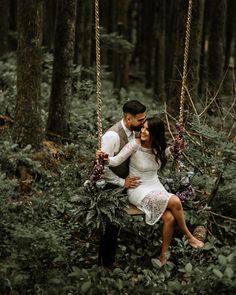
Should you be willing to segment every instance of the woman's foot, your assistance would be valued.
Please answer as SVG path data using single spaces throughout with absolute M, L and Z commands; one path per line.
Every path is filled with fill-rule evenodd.
M 188 241 L 189 245 L 190 245 L 194 248 L 196 249 L 201 248 L 205 245 L 204 244 L 203 242 L 199 240 L 194 237 L 192 237 L 188 239 Z
M 168 253 L 164 253 L 166 254 L 161 254 L 159 258 L 160 261 L 162 265 L 166 264 L 168 260 L 169 256 Z

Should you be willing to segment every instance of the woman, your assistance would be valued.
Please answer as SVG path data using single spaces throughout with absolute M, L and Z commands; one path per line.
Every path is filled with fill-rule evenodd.
M 174 229 L 174 224 L 176 221 L 181 230 L 188 240 L 188 243 L 194 248 L 199 248 L 203 247 L 204 243 L 197 239 L 191 234 L 186 225 L 183 209 L 180 199 L 172 193 L 167 192 L 163 185 L 160 182 L 157 173 L 158 170 L 163 168 L 167 161 L 167 154 L 170 153 L 166 146 L 165 131 L 164 122 L 156 117 L 153 117 L 146 120 L 140 132 L 140 138 L 131 141 L 121 150 L 119 154 L 114 157 L 109 157 L 109 166 L 118 166 L 130 156 L 129 169 L 129 176 L 140 176 L 140 185 L 135 188 L 131 188 L 127 190 L 129 201 L 145 213 L 145 219 L 146 223 L 152 225 L 159 221 L 160 217 L 164 220 L 163 233 L 163 242 L 160 260 L 163 265 L 167 260 L 167 252 L 170 245 Z M 104 153 L 98 151 L 98 155 L 104 156 Z

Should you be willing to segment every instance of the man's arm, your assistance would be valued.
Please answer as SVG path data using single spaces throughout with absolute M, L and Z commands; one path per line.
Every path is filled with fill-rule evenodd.
M 114 156 L 115 153 L 118 152 L 120 145 L 120 140 L 119 136 L 116 132 L 112 131 L 109 131 L 105 133 L 102 138 L 102 146 L 101 150 L 106 153 L 111 157 Z M 112 171 L 107 167 L 105 170 L 104 176 L 106 181 L 109 183 L 122 187 L 126 186 L 125 185 L 125 179 L 121 178 L 118 176 Z

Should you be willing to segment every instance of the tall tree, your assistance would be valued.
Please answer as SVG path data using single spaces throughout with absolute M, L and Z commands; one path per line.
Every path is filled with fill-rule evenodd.
M 153 77 L 153 68 L 155 41 L 155 30 L 154 23 L 155 25 L 156 7 L 156 0 L 150 0 L 148 1 L 144 1 L 143 6 L 143 14 L 142 12 L 143 19 L 142 26 L 143 24 L 142 32 L 143 40 L 142 38 L 143 53 L 143 57 L 145 73 L 145 87 L 148 88 L 152 86 L 153 85 L 152 81 Z
M 91 59 L 92 40 L 93 32 L 94 34 L 93 27 L 93 0 L 88 0 L 84 2 L 83 7 L 83 12 L 82 25 L 83 27 L 81 31 L 81 53 L 82 63 L 81 80 L 91 79 L 91 75 L 88 70 L 92 64 Z
M 203 26 L 204 8 L 204 4 L 205 0 L 195 0 L 197 1 L 193 1 L 192 14 L 191 28 L 190 43 L 189 51 L 188 80 L 187 86 L 192 97 L 193 98 L 197 98 L 199 94 L 199 85 L 200 77 L 199 79 L 200 69 L 200 60 L 201 54 L 202 38 Z
M 236 2 L 233 0 L 229 0 L 227 3 L 227 8 L 226 29 L 226 36 L 225 57 L 225 71 L 227 72 L 226 77 L 224 83 L 224 94 L 226 94 L 231 95 L 235 93 L 234 85 L 235 81 L 235 64 L 236 56 L 234 54 L 234 47 L 236 44 Z
M 181 76 L 183 68 L 184 48 L 185 33 L 187 14 L 187 1 L 174 1 L 174 13 L 175 17 L 174 18 L 175 22 L 172 24 L 175 29 L 173 35 L 172 33 L 172 38 L 171 43 L 175 43 L 173 47 L 171 46 L 172 52 L 167 52 L 169 53 L 168 57 L 173 55 L 172 60 L 173 58 L 172 70 L 171 81 L 168 88 L 168 97 L 170 97 L 172 105 L 176 111 L 179 104 L 178 100 L 180 93 L 182 78 Z M 168 60 L 165 61 L 168 62 Z M 169 28 L 172 29 L 174 28 Z
M 209 88 L 211 95 L 215 95 L 220 86 L 223 79 L 224 73 L 225 51 L 224 52 L 225 40 L 226 14 L 226 0 L 211 0 L 210 3 L 211 14 L 210 33 L 209 37 L 208 68 L 208 78 Z
M 74 52 L 75 32 L 76 8 L 77 4 L 77 0 L 58 0 L 57 5 L 56 28 L 55 34 L 54 55 L 53 71 L 51 92 L 47 125 L 47 131 L 46 129 L 47 136 L 51 136 L 58 135 L 67 138 L 69 135 L 69 123 L 70 103 L 72 88 L 72 76 Z
M 9 22 L 9 6 L 10 2 L 6 0 L 0 0 L 0 57 L 8 51 L 8 40 Z
M 54 49 L 53 48 L 55 28 L 55 24 L 56 12 L 55 14 L 56 8 L 56 0 L 46 0 L 48 1 L 43 1 L 44 5 L 43 6 L 44 10 L 43 13 L 44 17 L 43 22 L 43 44 L 45 44 L 48 48 L 50 50 Z
M 121 50 L 117 50 L 114 54 L 113 66 L 114 82 L 114 89 L 119 91 L 122 88 L 128 90 L 128 54 L 122 50 L 122 47 Z M 128 8 L 129 2 L 130 1 L 126 0 L 115 1 L 115 7 L 114 7 L 116 14 L 116 31 L 119 35 L 123 36 L 124 39 L 127 39 L 127 22 Z
M 39 149 L 42 139 L 42 128 L 39 103 L 40 96 L 41 72 L 41 53 L 42 31 L 42 0 L 18 0 L 18 38 L 17 61 L 17 84 L 16 107 L 14 127 L 14 131 L 13 134 L 16 142 L 23 146 L 30 144 Z
M 166 5 L 165 1 L 159 0 L 157 3 L 157 26 L 155 42 L 156 42 L 155 47 L 155 54 L 154 59 L 155 57 L 154 78 L 153 76 L 154 83 L 153 88 L 154 86 L 154 94 L 158 99 L 163 100 L 165 99 L 165 47 L 166 43 L 165 40 L 166 34 L 165 30 L 166 28 L 165 23 L 165 19 Z

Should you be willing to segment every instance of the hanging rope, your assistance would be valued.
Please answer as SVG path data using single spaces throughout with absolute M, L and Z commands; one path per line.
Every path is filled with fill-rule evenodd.
M 98 149 L 101 149 L 102 133 L 102 108 L 101 89 L 101 64 L 100 45 L 100 35 L 99 16 L 99 0 L 95 0 L 95 29 L 96 49 L 96 88 L 97 108 L 97 119 L 98 139 Z
M 173 148 L 173 155 L 176 165 L 178 171 L 180 170 L 181 162 L 180 164 L 181 153 L 184 147 L 184 143 L 183 136 L 184 128 L 183 124 L 184 120 L 184 110 L 185 96 L 187 75 L 188 59 L 189 54 L 190 36 L 191 27 L 192 9 L 192 0 L 189 0 L 188 5 L 188 11 L 185 37 L 184 54 L 183 69 L 182 78 L 181 93 L 180 97 L 179 118 L 178 123 L 176 127 L 177 134 L 175 140 Z
M 97 118 L 98 140 L 98 150 L 101 150 L 102 140 L 102 110 L 101 87 L 101 68 L 100 41 L 100 37 L 99 14 L 99 0 L 95 0 L 95 31 L 96 53 L 96 91 L 97 113 Z M 87 181 L 83 184 L 90 190 L 96 190 L 104 187 L 105 181 L 103 178 L 104 169 L 107 159 L 107 158 L 101 156 L 95 160 L 93 168 L 89 176 Z
M 192 0 L 189 0 L 188 5 L 188 12 L 186 28 L 185 40 L 184 55 L 183 69 L 182 80 L 181 92 L 180 101 L 179 121 L 179 125 L 183 125 L 184 112 L 185 92 L 187 76 L 188 57 L 189 55 L 190 35 L 191 28 L 192 8 Z

